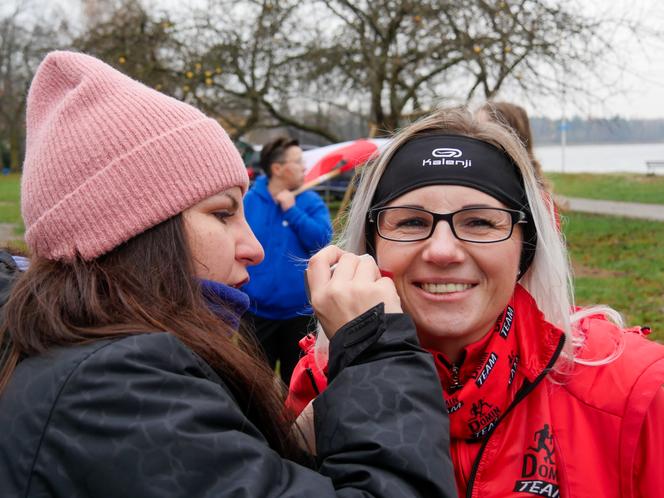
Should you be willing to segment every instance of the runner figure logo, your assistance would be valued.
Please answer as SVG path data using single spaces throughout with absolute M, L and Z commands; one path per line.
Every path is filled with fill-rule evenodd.
M 472 417 L 468 425 L 471 432 L 474 433 L 474 438 L 481 438 L 491 431 L 500 415 L 500 409 L 496 406 L 494 406 L 480 398 L 477 402 L 472 403 L 470 411 Z
M 491 405 L 482 399 L 477 402 L 472 404 L 471 410 L 471 414 L 472 414 L 474 418 L 479 418 L 483 416 L 486 409 L 490 409 Z
M 535 438 L 537 442 L 537 447 L 529 447 L 529 449 L 539 453 L 540 451 L 544 451 L 546 454 L 544 457 L 544 462 L 547 462 L 555 466 L 555 462 L 553 460 L 553 437 L 550 433 L 548 424 L 544 424 L 544 427 L 540 430 L 535 432 Z M 551 444 L 551 447 L 548 445 Z
M 533 436 L 534 446 L 528 446 L 524 455 L 521 475 L 522 479 L 516 481 L 513 492 L 521 492 L 543 497 L 555 498 L 559 496 L 559 489 L 557 479 L 557 471 L 554 456 L 554 437 L 549 424 L 544 424 L 542 429 L 535 431 Z

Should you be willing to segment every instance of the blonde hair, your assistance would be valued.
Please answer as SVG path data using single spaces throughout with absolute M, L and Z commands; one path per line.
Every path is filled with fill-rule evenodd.
M 575 315 L 573 286 L 569 260 L 563 235 L 556 226 L 553 204 L 545 201 L 545 196 L 538 178 L 530 164 L 528 153 L 512 132 L 496 122 L 478 119 L 464 107 L 438 110 L 408 126 L 396 134 L 388 146 L 373 163 L 364 167 L 353 202 L 350 207 L 344 228 L 338 237 L 337 244 L 345 250 L 358 254 L 366 253 L 366 228 L 367 214 L 378 183 L 393 155 L 402 145 L 417 136 L 431 132 L 461 135 L 477 139 L 493 145 L 505 152 L 517 166 L 523 178 L 526 193 L 537 234 L 537 247 L 532 263 L 519 282 L 534 298 L 547 321 L 562 330 L 566 337 L 565 346 L 556 367 L 556 371 L 564 371 L 584 341 L 584 334 L 574 325 L 584 317 L 599 312 L 621 324 L 618 314 L 607 308 L 593 308 Z M 327 352 L 327 341 L 324 334 L 319 334 L 316 350 L 316 361 L 323 360 Z M 619 353 L 619 347 L 616 353 L 602 362 L 612 361 Z M 577 358 L 578 363 L 588 363 Z

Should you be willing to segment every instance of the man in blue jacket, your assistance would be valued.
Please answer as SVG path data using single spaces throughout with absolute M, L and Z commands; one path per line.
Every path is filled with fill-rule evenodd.
M 304 180 L 304 166 L 301 149 L 297 140 L 278 138 L 264 146 L 261 152 L 260 165 L 266 175 L 258 178 L 244 200 L 245 217 L 265 250 L 265 259 L 260 265 L 249 267 L 250 282 L 242 288 L 251 297 L 251 307 L 247 317 L 273 368 L 280 359 L 280 374 L 287 386 L 299 355 L 298 341 L 306 334 L 311 318 L 311 312 L 304 288 L 304 271 L 308 258 L 330 242 L 332 234 L 331 220 L 328 208 L 317 193 L 308 190 L 295 196 L 293 191 L 300 187 Z

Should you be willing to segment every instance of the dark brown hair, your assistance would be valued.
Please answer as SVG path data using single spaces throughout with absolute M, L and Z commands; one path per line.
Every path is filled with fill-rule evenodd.
M 525 109 L 518 105 L 507 102 L 497 102 L 491 101 L 484 104 L 482 108 L 489 116 L 494 121 L 511 129 L 519 139 L 525 147 L 537 178 L 541 186 L 550 190 L 543 173 L 541 165 L 534 155 L 534 150 L 532 132 L 528 115 Z
M 210 311 L 202 296 L 198 280 L 194 277 L 192 257 L 185 238 L 182 216 L 176 216 L 150 229 L 95 260 L 87 261 L 79 258 L 72 262 L 61 262 L 38 258 L 33 259 L 27 272 L 19 278 L 5 307 L 5 320 L 0 329 L 0 344 L 9 344 L 8 358 L 0 368 L 0 391 L 9 381 L 14 370 L 22 358 L 41 354 L 54 347 L 81 344 L 97 340 L 148 332 L 162 331 L 171 333 L 206 361 L 224 379 L 250 420 L 262 431 L 271 447 L 285 457 L 298 455 L 283 406 L 283 393 L 279 392 L 273 373 L 259 355 L 255 343 L 249 338 L 237 333 Z
M 285 137 L 280 137 L 265 144 L 261 150 L 259 165 L 269 179 L 272 176 L 271 165 L 275 162 L 283 161 L 287 149 L 293 146 L 299 146 L 299 142 L 298 140 Z

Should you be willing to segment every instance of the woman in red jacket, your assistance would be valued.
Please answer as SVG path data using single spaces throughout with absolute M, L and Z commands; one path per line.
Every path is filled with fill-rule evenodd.
M 451 427 L 451 450 L 459 496 L 487 498 L 512 496 L 583 497 L 659 497 L 664 486 L 664 348 L 620 327 L 618 314 L 604 306 L 574 311 L 570 271 L 564 243 L 529 163 L 526 151 L 507 130 L 493 122 L 479 121 L 463 109 L 438 111 L 400 132 L 373 165 L 365 169 L 341 239 L 345 250 L 373 255 L 383 273 L 393 278 L 404 310 L 413 318 L 421 344 L 435 357 Z M 325 387 L 325 337 L 321 334 L 314 348 L 311 338 L 307 354 L 296 369 L 288 401 L 296 412 Z

